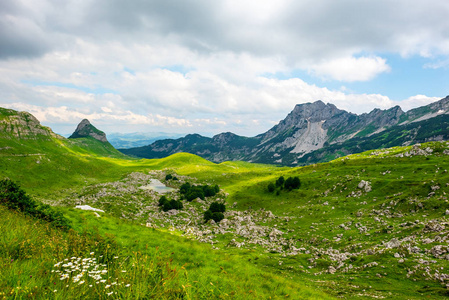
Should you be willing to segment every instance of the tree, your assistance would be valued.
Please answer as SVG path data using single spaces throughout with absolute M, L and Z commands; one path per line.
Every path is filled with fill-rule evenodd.
M 293 187 L 294 189 L 298 189 L 301 185 L 301 183 L 299 177 L 297 177 L 297 176 L 293 178 Z
M 170 174 L 168 174 L 165 176 L 165 180 L 169 180 L 173 178 L 174 177 Z
M 215 196 L 216 192 L 215 191 L 215 187 L 206 185 L 204 186 L 203 187 L 204 196 L 207 197 Z
M 204 200 L 205 196 L 202 188 L 198 186 L 193 186 L 186 194 L 186 200 L 190 202 L 191 201 L 197 198 Z
M 212 212 L 221 212 L 221 213 L 225 212 L 226 208 L 224 203 L 214 202 L 212 203 L 211 204 L 209 210 Z
M 224 219 L 224 214 L 220 212 L 213 212 L 212 215 L 212 219 L 217 223 L 218 223 L 222 220 Z
M 164 206 L 165 203 L 168 202 L 168 198 L 167 200 L 166 196 L 161 196 L 158 203 L 158 206 Z
M 208 220 L 212 219 L 212 217 L 213 213 L 209 210 L 208 210 L 204 212 L 204 218 L 205 222 L 210 221 Z
M 271 193 L 275 191 L 275 185 L 273 183 L 269 183 L 268 186 L 268 191 Z
M 284 186 L 284 188 L 288 190 L 297 189 L 299 188 L 301 183 L 300 184 L 300 179 L 297 177 L 290 177 L 285 181 Z
M 163 211 L 165 212 L 174 209 L 178 210 L 183 208 L 183 205 L 181 201 L 177 200 L 169 200 L 171 201 L 166 201 L 163 205 Z
M 187 183 L 182 184 L 180 188 L 180 193 L 185 195 L 186 194 L 190 191 L 191 187 L 190 183 L 189 182 L 185 182 Z
M 284 184 L 285 180 L 283 176 L 280 176 L 276 181 L 276 185 L 277 187 L 281 187 L 282 188 Z

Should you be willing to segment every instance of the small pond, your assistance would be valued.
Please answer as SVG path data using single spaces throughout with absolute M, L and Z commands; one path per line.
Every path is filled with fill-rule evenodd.
M 149 190 L 153 190 L 158 193 L 163 194 L 171 192 L 175 190 L 174 188 L 168 187 L 158 180 L 156 179 L 151 179 L 149 185 L 139 187 L 140 189 Z

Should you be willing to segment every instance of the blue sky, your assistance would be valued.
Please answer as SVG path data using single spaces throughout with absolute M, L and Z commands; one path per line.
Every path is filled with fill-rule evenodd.
M 385 109 L 398 105 L 406 110 L 436 101 L 449 94 L 449 2 L 445 0 L 395 0 L 361 1 L 357 0 L 275 1 L 224 0 L 214 1 L 189 0 L 181 1 L 108 0 L 60 1 L 3 0 L 0 4 L 0 106 L 31 112 L 44 124 L 63 134 L 71 133 L 82 119 L 87 118 L 99 128 L 107 132 L 159 132 L 215 134 L 227 131 L 249 136 L 264 132 L 279 122 L 298 104 L 320 100 L 334 104 L 341 109 L 360 114 L 376 108 Z

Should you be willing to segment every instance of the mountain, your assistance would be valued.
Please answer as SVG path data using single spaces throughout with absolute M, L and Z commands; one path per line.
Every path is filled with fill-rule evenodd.
M 70 139 L 83 138 L 87 137 L 91 137 L 99 141 L 104 142 L 108 142 L 106 136 L 104 132 L 99 130 L 88 121 L 90 120 L 84 119 L 78 124 L 78 125 L 76 129 L 73 134 L 68 138 Z
M 74 179 L 73 174 L 85 174 L 89 178 L 105 169 L 109 169 L 113 166 L 107 162 L 107 158 L 125 158 L 123 154 L 115 149 L 98 134 L 99 140 L 90 136 L 68 139 L 54 133 L 50 128 L 43 126 L 34 116 L 27 112 L 21 112 L 10 109 L 0 108 L 0 163 L 1 175 L 22 183 L 26 187 L 33 190 L 40 190 L 44 184 L 58 188 L 70 186 L 77 180 L 83 180 L 79 178 Z M 77 126 L 81 129 L 74 133 L 79 135 L 86 131 L 86 126 Z
M 151 144 L 158 140 L 173 138 L 179 138 L 185 135 L 179 134 L 159 132 L 137 132 L 133 133 L 108 133 L 108 141 L 117 149 L 125 149 L 139 147 Z
M 436 140 L 447 139 L 449 135 L 449 129 L 445 127 L 438 128 L 439 121 L 445 124 L 449 111 L 449 96 L 434 103 L 405 112 L 398 106 L 385 110 L 375 109 L 369 113 L 359 115 L 338 109 L 335 105 L 318 101 L 312 103 L 298 104 L 287 117 L 265 133 L 252 137 L 244 137 L 229 133 L 222 133 L 210 138 L 195 134 L 188 135 L 183 138 L 160 140 L 146 146 L 119 150 L 126 154 L 146 158 L 161 158 L 179 152 L 186 152 L 198 155 L 214 162 L 221 162 L 229 160 L 239 160 L 262 163 L 270 163 L 286 165 L 301 165 L 326 161 L 340 156 L 388 146 L 389 147 Z
M 14 110 L 10 109 L 0 108 L 0 137 L 8 139 L 22 139 L 26 140 L 33 139 L 44 139 L 48 140 L 52 138 L 62 138 L 62 137 L 54 133 L 47 127 L 42 126 L 38 120 L 31 114 L 27 112 L 18 112 Z

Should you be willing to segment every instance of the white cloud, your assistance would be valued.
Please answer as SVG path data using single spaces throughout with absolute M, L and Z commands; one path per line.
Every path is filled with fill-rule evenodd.
M 315 64 L 309 67 L 309 72 L 325 79 L 332 79 L 340 81 L 352 82 L 357 81 L 367 81 L 372 79 L 381 73 L 388 72 L 392 69 L 387 65 L 386 60 L 379 57 L 361 57 L 357 58 L 353 57 L 344 57 L 328 61 L 324 61 L 318 64 Z
M 436 97 L 430 97 L 423 95 L 417 95 L 410 97 L 401 101 L 397 102 L 397 105 L 401 106 L 401 108 L 405 111 L 422 106 L 424 106 L 436 101 L 440 100 L 440 98 Z
M 392 69 L 383 56 L 386 52 L 410 57 L 416 55 L 439 59 L 442 63 L 429 62 L 427 66 L 437 68 L 447 65 L 449 50 L 449 6 L 447 0 L 411 1 L 365 1 L 345 0 L 297 1 L 287 0 L 239 1 L 193 1 L 137 0 L 130 2 L 115 0 L 52 1 L 4 0 L 0 2 L 0 32 L 0 105 L 29 110 L 46 124 L 58 126 L 74 126 L 84 117 L 117 131 L 134 128 L 144 131 L 159 131 L 163 126 L 178 131 L 229 131 L 249 135 L 261 133 L 286 116 L 296 104 L 321 100 L 334 103 L 337 107 L 358 113 L 367 112 L 374 108 L 388 108 L 398 103 L 408 107 L 431 101 L 436 98 L 413 97 L 397 103 L 384 95 L 351 92 L 350 82 L 369 81 Z M 348 88 L 334 91 L 297 78 L 279 79 L 298 70 L 331 81 L 342 81 Z

